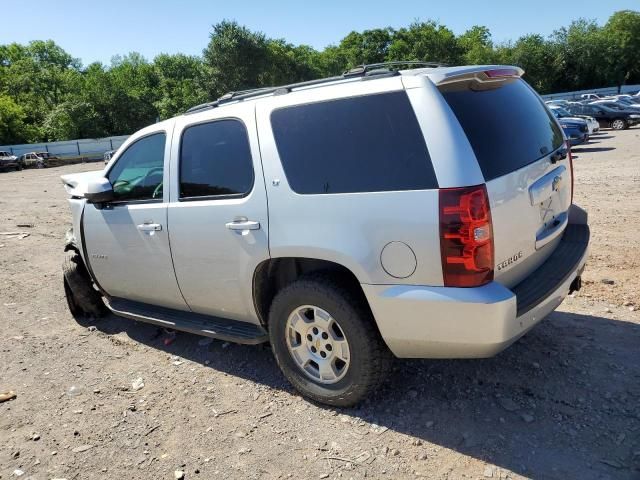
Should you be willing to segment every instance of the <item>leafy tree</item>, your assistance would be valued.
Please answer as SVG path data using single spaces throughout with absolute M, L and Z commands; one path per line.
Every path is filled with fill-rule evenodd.
M 92 104 L 83 101 L 71 100 L 59 104 L 52 109 L 45 119 L 43 126 L 43 130 L 48 141 L 55 141 L 82 138 L 94 138 L 105 136 L 105 130 L 101 129 L 98 119 L 98 115 Z
M 552 42 L 544 39 L 541 35 L 535 34 L 520 37 L 513 45 L 506 48 L 501 51 L 502 57 L 500 62 L 519 66 L 525 70 L 525 78 L 539 93 L 546 93 L 552 91 L 552 87 L 554 83 L 555 74 L 551 68 L 554 64 L 555 46 Z
M 394 38 L 395 31 L 390 28 L 366 30 L 361 33 L 353 31 L 346 36 L 340 43 L 338 48 L 340 49 L 343 56 L 343 61 L 346 61 L 345 69 L 352 68 L 364 64 L 370 64 L 384 62 L 388 55 L 390 47 Z
M 180 54 L 173 55 L 161 54 L 155 58 L 153 63 L 158 79 L 158 86 L 157 99 L 154 104 L 162 120 L 182 113 L 191 107 L 207 101 L 207 97 L 204 84 L 205 84 L 204 65 L 201 59 L 197 57 Z
M 453 32 L 448 28 L 433 21 L 415 22 L 407 28 L 402 28 L 397 31 L 388 50 L 388 60 L 400 61 L 405 60 L 441 62 L 452 65 L 460 64 L 462 59 L 462 50 Z
M 265 73 L 268 69 L 269 51 L 267 39 L 264 34 L 253 32 L 233 21 L 224 21 L 213 26 L 209 43 L 203 53 L 207 74 L 207 91 L 210 98 L 214 99 L 228 92 L 256 88 L 269 85 Z
M 25 122 L 26 116 L 22 108 L 9 96 L 0 94 L 0 145 L 5 145 L 26 143 L 32 140 L 32 133 L 30 128 Z
M 640 12 L 626 10 L 614 13 L 607 22 L 603 30 L 604 41 L 607 46 L 607 71 L 609 80 L 619 86 L 624 84 L 633 78 L 640 81 Z
M 496 56 L 492 40 L 491 34 L 488 28 L 483 26 L 474 26 L 458 37 L 458 42 L 462 52 L 463 62 L 466 64 L 492 64 L 496 62 Z
M 571 23 L 568 28 L 562 28 L 554 32 L 552 36 L 552 41 L 555 46 L 555 58 L 552 67 L 556 74 L 554 84 L 552 88 L 564 90 L 578 90 L 598 87 L 606 84 L 603 66 L 606 61 L 606 48 L 604 44 L 601 29 L 594 21 L 580 19 Z

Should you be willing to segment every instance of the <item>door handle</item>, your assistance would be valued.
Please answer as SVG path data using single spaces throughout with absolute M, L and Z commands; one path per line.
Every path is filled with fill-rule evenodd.
M 161 224 L 153 223 L 145 223 L 137 225 L 137 227 L 140 231 L 147 232 L 160 231 L 162 230 L 162 226 Z
M 256 230 L 260 229 L 260 223 L 256 221 L 246 220 L 241 221 L 237 221 L 231 222 L 226 223 L 226 228 L 236 231 L 252 230 Z

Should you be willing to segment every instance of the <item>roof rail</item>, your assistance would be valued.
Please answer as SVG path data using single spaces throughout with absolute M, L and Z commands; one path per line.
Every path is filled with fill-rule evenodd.
M 408 66 L 419 67 L 441 67 L 446 65 L 435 62 L 407 61 L 394 61 L 357 66 L 347 71 L 341 75 L 289 84 L 287 85 L 272 87 L 266 87 L 237 91 L 228 92 L 220 97 L 215 101 L 201 104 L 188 109 L 185 113 L 189 114 L 212 108 L 215 108 L 225 103 L 233 101 L 240 101 L 258 96 L 271 94 L 278 95 L 290 93 L 295 88 L 304 88 L 356 77 L 363 77 L 363 80 L 373 77 L 394 75 L 398 75 L 398 69 L 391 69 L 386 67 Z
M 369 64 L 364 64 L 353 68 L 343 73 L 343 77 L 360 76 L 376 70 L 389 70 L 389 67 L 409 66 L 413 68 L 427 67 L 434 68 L 447 66 L 446 64 L 437 62 L 425 61 L 388 61 L 390 62 L 385 62 Z

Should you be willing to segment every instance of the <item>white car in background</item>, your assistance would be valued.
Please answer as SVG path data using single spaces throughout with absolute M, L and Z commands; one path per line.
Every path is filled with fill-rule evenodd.
M 558 105 L 551 104 L 547 104 L 550 109 L 556 113 L 557 113 L 560 118 L 564 118 L 568 120 L 584 120 L 587 122 L 587 126 L 589 130 L 589 135 L 599 132 L 600 127 L 598 122 L 595 118 L 588 116 L 577 116 L 573 115 L 568 111 L 564 108 Z

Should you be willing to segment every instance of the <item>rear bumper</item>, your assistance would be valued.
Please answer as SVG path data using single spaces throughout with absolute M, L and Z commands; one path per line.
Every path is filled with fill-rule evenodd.
M 510 289 L 496 282 L 475 288 L 459 288 L 399 285 L 362 285 L 383 338 L 393 353 L 399 358 L 480 358 L 493 356 L 514 342 L 561 304 L 569 292 L 570 286 L 583 271 L 588 253 L 589 228 L 586 222 L 586 213 L 573 205 L 569 223 L 561 241 L 548 260 L 520 284 Z

